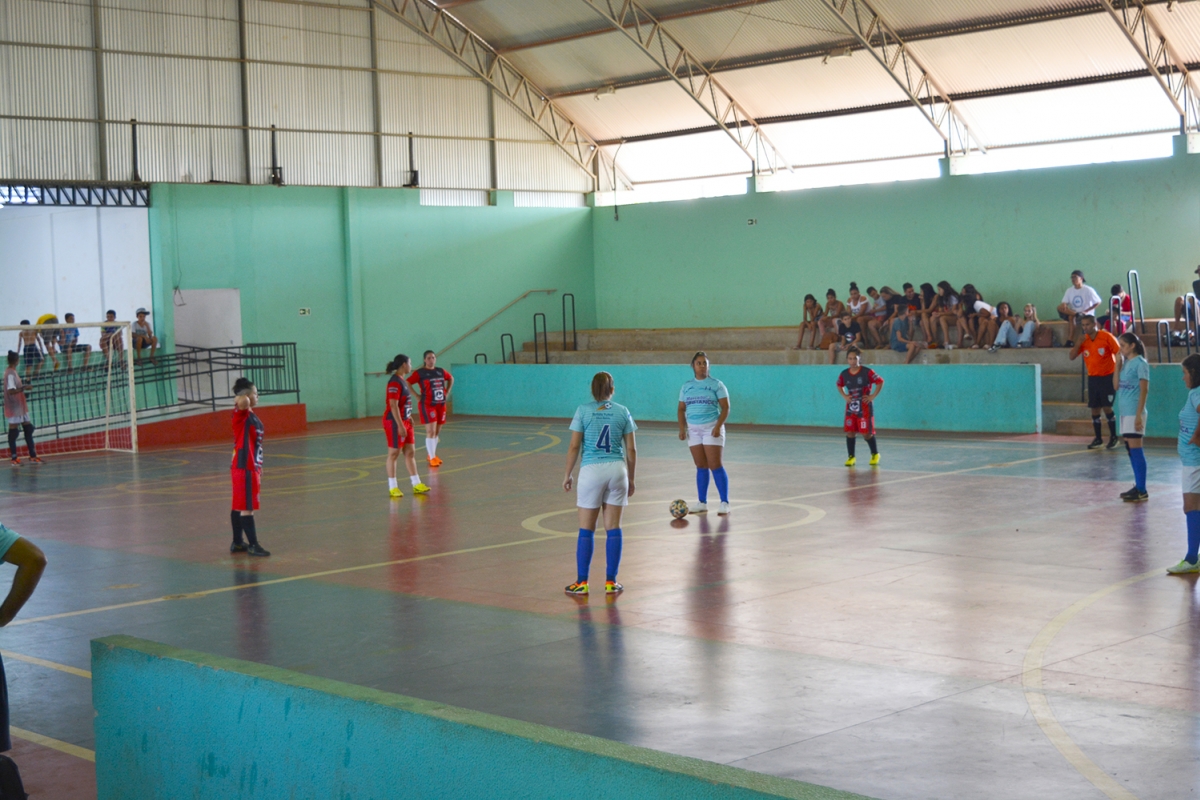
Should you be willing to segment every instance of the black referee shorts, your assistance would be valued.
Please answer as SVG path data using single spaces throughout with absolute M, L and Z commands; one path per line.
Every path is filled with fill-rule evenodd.
M 1113 385 L 1113 373 L 1102 376 L 1088 376 L 1088 408 L 1112 408 L 1116 391 Z

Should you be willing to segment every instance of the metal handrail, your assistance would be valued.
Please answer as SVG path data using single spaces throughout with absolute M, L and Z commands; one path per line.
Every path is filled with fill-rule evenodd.
M 474 357 L 474 363 L 478 364 L 481 356 L 483 357 L 483 363 L 486 364 L 488 363 L 488 357 L 486 353 L 477 353 Z
M 1165 320 L 1159 320 L 1157 324 L 1156 333 L 1157 362 L 1162 364 L 1162 345 L 1165 338 L 1167 349 L 1168 364 L 1172 362 L 1170 336 L 1171 332 L 1169 323 Z
M 544 363 L 549 364 L 549 356 L 547 327 L 546 316 L 543 312 L 538 312 L 533 315 L 533 334 L 535 350 L 535 363 Z M 542 321 L 542 340 L 545 362 L 540 362 L 538 355 L 538 318 L 540 317 Z
M 1192 350 L 1193 340 L 1196 336 L 1199 322 L 1195 307 L 1196 297 L 1193 292 L 1187 292 L 1184 297 L 1184 318 L 1185 328 L 1184 335 L 1187 352 L 1190 356 Z M 1200 349 L 1200 339 L 1195 342 L 1199 351 Z
M 1113 296 L 1109 299 L 1108 309 L 1109 325 L 1110 332 L 1115 336 L 1119 336 L 1124 331 L 1118 331 L 1118 325 L 1123 325 L 1123 321 L 1121 317 L 1121 302 L 1119 297 Z
M 477 332 L 484 326 L 502 314 L 502 313 L 532 294 L 539 293 L 552 294 L 558 291 L 557 289 L 536 289 L 526 291 L 515 299 L 504 306 L 477 325 L 440 350 L 437 354 L 439 356 L 443 355 L 471 335 Z
M 571 300 L 571 320 L 572 348 L 573 352 L 578 350 L 576 324 L 576 314 L 575 297 L 573 293 L 565 292 L 562 296 L 562 326 L 563 350 L 566 351 L 566 335 L 567 331 L 566 314 L 566 305 L 568 296 Z
M 501 353 L 502 359 L 501 363 L 508 363 L 508 359 L 505 353 L 505 342 L 506 336 L 508 341 L 508 349 L 512 356 L 512 363 L 516 365 L 515 342 L 512 334 L 508 333 L 503 333 L 500 338 L 501 342 Z
M 1086 403 L 1087 401 L 1087 378 L 1086 361 L 1081 359 L 1081 402 Z
M 1143 336 L 1147 332 L 1145 324 L 1143 303 L 1140 288 L 1140 277 L 1136 269 L 1130 269 L 1127 274 L 1127 285 L 1133 307 L 1133 317 L 1140 322 L 1138 329 Z

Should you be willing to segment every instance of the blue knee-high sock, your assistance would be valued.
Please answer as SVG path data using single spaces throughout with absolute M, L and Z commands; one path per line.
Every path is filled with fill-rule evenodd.
M 728 477 L 725 469 L 723 466 L 712 471 L 713 478 L 718 490 L 722 502 L 728 502 Z
M 1134 474 L 1136 487 L 1140 492 L 1145 492 L 1146 488 L 1147 462 L 1142 448 L 1130 448 L 1129 455 Z
M 622 549 L 622 530 L 618 528 L 607 531 L 606 546 L 606 580 L 615 581 L 618 572 Z
M 594 547 L 594 531 L 580 528 L 577 543 L 577 582 L 587 581 Z
M 1188 550 L 1185 559 L 1190 563 L 1196 563 L 1200 553 L 1200 511 L 1190 511 L 1185 514 L 1187 523 L 1188 541 Z
M 707 494 L 709 486 L 709 470 L 706 468 L 697 468 L 696 480 L 699 503 L 707 503 Z

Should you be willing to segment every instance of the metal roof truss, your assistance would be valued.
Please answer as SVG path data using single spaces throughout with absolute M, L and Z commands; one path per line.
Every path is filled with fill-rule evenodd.
M 148 207 L 150 203 L 148 184 L 111 185 L 107 184 L 58 184 L 22 182 L 18 184 L 0 185 L 0 205 L 102 207 Z
M 710 71 L 670 34 L 650 12 L 633 0 L 583 0 L 632 41 L 679 85 L 684 89 L 751 160 L 754 171 L 774 174 L 783 169 L 792 170 L 791 164 L 771 141 L 752 116 L 723 88 Z
M 427 0 L 373 0 L 374 5 L 424 36 L 478 77 L 487 83 L 561 148 L 579 167 L 592 176 L 597 190 L 605 189 L 600 180 L 619 181 L 627 188 L 633 188 L 629 179 L 618 170 L 610 157 L 542 90 L 484 40 L 446 11 Z M 598 159 L 605 163 L 601 169 Z
M 1119 24 L 1126 37 L 1137 51 L 1179 114 L 1181 134 L 1200 129 L 1200 108 L 1197 104 L 1200 97 L 1194 79 L 1185 64 L 1152 17 L 1150 12 L 1142 0 L 1100 0 L 1112 19 Z
M 930 71 L 922 65 L 906 44 L 866 0 L 821 0 L 822 4 L 836 15 L 839 21 L 855 38 L 884 68 L 943 139 L 946 155 L 969 153 L 973 146 L 986 153 L 986 146 L 972 130 L 953 102 Z

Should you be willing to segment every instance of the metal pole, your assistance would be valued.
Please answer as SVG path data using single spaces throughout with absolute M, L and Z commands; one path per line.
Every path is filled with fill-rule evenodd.
M 131 135 L 132 157 L 132 171 L 133 175 L 132 180 L 136 183 L 141 183 L 142 181 L 139 171 L 138 149 L 137 130 L 137 119 L 131 119 Z
M 131 325 L 125 329 L 126 339 L 125 345 L 128 350 L 127 359 L 127 371 L 130 394 L 129 398 L 130 414 L 131 449 L 135 454 L 138 450 L 137 413 L 137 398 L 131 332 Z M 109 347 L 111 353 L 113 348 Z
M 276 127 L 273 123 L 270 127 L 270 155 L 271 159 L 270 178 L 270 182 L 274 185 L 283 186 L 282 170 L 278 163 L 277 144 L 277 131 Z

